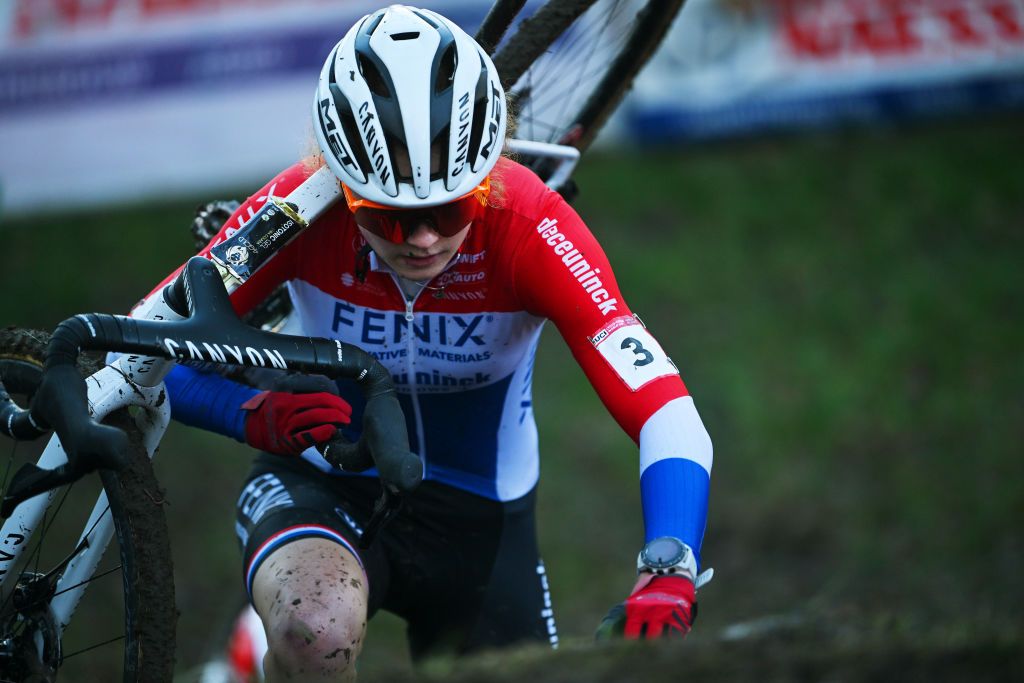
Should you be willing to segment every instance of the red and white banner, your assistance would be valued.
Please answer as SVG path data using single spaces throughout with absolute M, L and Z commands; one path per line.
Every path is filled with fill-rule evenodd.
M 176 25 L 194 28 L 205 22 L 224 24 L 260 22 L 275 15 L 279 18 L 298 17 L 308 13 L 330 16 L 348 5 L 350 9 L 359 2 L 329 0 L 9 0 L 4 6 L 1 22 L 0 46 L 21 46 L 54 40 L 85 39 L 114 34 L 149 33 L 158 28 L 172 28 Z
M 724 135 L 771 126 L 811 125 L 849 119 L 869 120 L 984 108 L 1018 107 L 1024 105 L 1024 0 L 689 0 L 664 47 L 638 83 L 629 111 L 635 133 L 653 139 Z
M 311 148 L 310 108 L 321 61 L 357 18 L 385 4 L 373 0 L 0 0 L 0 212 L 19 212 L 181 195 L 221 195 L 228 188 L 255 187 Z M 1024 107 L 1024 0 L 689 0 L 658 54 L 640 78 L 613 127 L 637 138 L 660 141 L 731 135 L 777 126 L 821 125 L 848 120 L 869 121 L 975 109 Z M 490 0 L 434 0 L 425 4 L 473 31 L 491 5 Z

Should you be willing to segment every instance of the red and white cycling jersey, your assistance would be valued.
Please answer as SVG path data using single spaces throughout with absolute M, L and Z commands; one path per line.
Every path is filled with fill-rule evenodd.
M 393 375 L 408 423 L 411 447 L 425 459 L 425 477 L 501 501 L 519 498 L 536 484 L 539 472 L 538 442 L 531 393 L 534 353 L 546 319 L 554 323 L 610 413 L 641 448 L 641 474 L 661 461 L 678 459 L 696 467 L 697 477 L 685 476 L 690 494 L 699 479 L 697 496 L 656 492 L 657 504 L 644 503 L 650 536 L 652 516 L 686 520 L 690 533 L 667 527 L 697 550 L 703 530 L 712 448 L 682 379 L 660 345 L 628 308 L 603 250 L 574 210 L 530 171 L 504 158 L 491 174 L 497 187 L 482 218 L 473 224 L 457 257 L 412 300 L 405 298 L 395 273 L 371 252 L 360 259 L 365 243 L 343 201 L 329 210 L 234 293 L 231 300 L 240 314 L 249 310 L 285 281 L 296 309 L 288 331 L 349 342 L 374 355 Z M 230 235 L 271 196 L 285 196 L 313 171 L 298 163 L 282 173 L 242 205 L 203 253 Z M 342 395 L 354 405 L 353 425 L 359 425 L 361 398 L 342 384 Z M 312 448 L 304 456 L 328 471 L 329 467 Z

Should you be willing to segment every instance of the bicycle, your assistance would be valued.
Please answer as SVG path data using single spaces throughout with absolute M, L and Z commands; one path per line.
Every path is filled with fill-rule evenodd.
M 95 455 L 89 466 L 68 465 L 63 443 L 75 443 L 67 435 L 84 429 L 52 418 L 62 439 L 52 439 L 37 464 L 21 471 L 7 487 L 4 512 L 13 513 L 0 532 L 0 673 L 4 680 L 55 680 L 59 672 L 73 672 L 71 661 L 92 648 L 69 648 L 66 629 L 87 585 L 114 570 L 99 568 L 108 540 L 117 536 L 121 575 L 119 622 L 125 632 L 111 641 L 123 643 L 122 680 L 169 680 L 173 669 L 175 613 L 170 551 L 159 488 L 150 461 L 168 421 L 169 411 L 159 382 L 171 359 L 189 357 L 222 362 L 230 359 L 215 338 L 181 338 L 175 346 L 136 342 L 120 349 L 129 353 L 118 366 L 83 365 L 78 373 L 65 360 L 61 388 L 49 391 L 60 402 L 72 402 L 80 412 L 87 399 L 97 419 L 126 431 L 127 438 L 108 431 L 100 440 L 110 445 L 124 438 L 125 458 Z M 619 2 L 612 0 L 551 0 L 518 26 L 506 40 L 502 38 L 525 3 L 520 0 L 498 0 L 477 36 L 483 44 L 496 46 L 495 60 L 519 108 L 520 138 L 509 146 L 512 151 L 531 158 L 528 162 L 548 183 L 571 195 L 570 172 L 671 23 L 683 1 Z M 323 171 L 286 198 L 275 198 L 246 225 L 264 236 L 277 233 L 276 247 L 252 251 L 245 263 L 232 256 L 230 240 L 213 253 L 218 278 L 230 289 L 242 282 L 280 247 L 338 198 L 338 187 Z M 53 518 L 66 510 L 67 493 L 57 495 L 52 487 L 67 484 L 92 470 L 97 465 L 103 489 L 77 542 L 51 565 L 41 561 L 43 540 L 54 526 Z M 38 386 L 45 340 L 32 332 L 8 331 L 0 336 L 0 376 L 14 392 L 29 396 L 48 391 Z M 602 59 L 599 73 L 574 78 L 586 95 L 565 97 L 566 68 L 582 63 L 575 52 L 611 28 L 624 36 L 617 60 Z M 261 353 L 258 346 L 237 344 L 239 365 L 271 365 L 334 372 L 308 359 L 292 358 L 269 342 L 271 352 Z M 146 321 L 97 316 L 78 316 L 82 326 L 124 325 L 169 340 L 172 335 L 147 330 Z M 7 431 L 22 437 L 46 432 L 28 416 L 16 419 L 4 413 Z M 334 458 L 348 458 L 346 466 L 355 469 L 370 464 L 365 446 L 344 450 L 339 445 Z M 144 312 L 149 319 L 176 319 L 184 312 L 179 295 L 178 305 Z M 623 22 L 616 7 L 644 7 L 633 22 Z M 81 375 L 88 376 L 88 393 L 68 391 Z M 32 530 L 43 531 L 34 550 L 28 550 Z M 544 98 L 560 96 L 557 112 Z M 216 291 L 196 290 L 214 300 Z M 380 511 L 387 515 L 386 495 Z M 69 342 L 58 336 L 57 347 Z M 227 309 L 221 297 L 218 311 Z

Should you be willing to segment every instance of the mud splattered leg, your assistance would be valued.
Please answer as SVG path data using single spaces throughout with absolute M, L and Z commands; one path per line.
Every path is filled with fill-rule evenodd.
M 335 542 L 320 538 L 304 538 L 285 545 L 267 558 L 259 568 L 253 581 L 253 596 L 255 609 L 262 619 L 267 636 L 269 649 L 263 660 L 267 683 L 287 681 L 355 681 L 355 660 L 361 650 L 365 634 L 368 598 L 367 582 L 360 564 L 349 551 Z

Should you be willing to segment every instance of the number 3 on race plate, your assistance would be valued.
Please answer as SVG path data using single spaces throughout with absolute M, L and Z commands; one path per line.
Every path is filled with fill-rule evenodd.
M 655 339 L 647 330 L 637 316 L 619 316 L 610 321 L 588 339 L 616 373 L 631 390 L 635 392 L 653 380 L 666 376 L 678 374 L 678 370 Z

